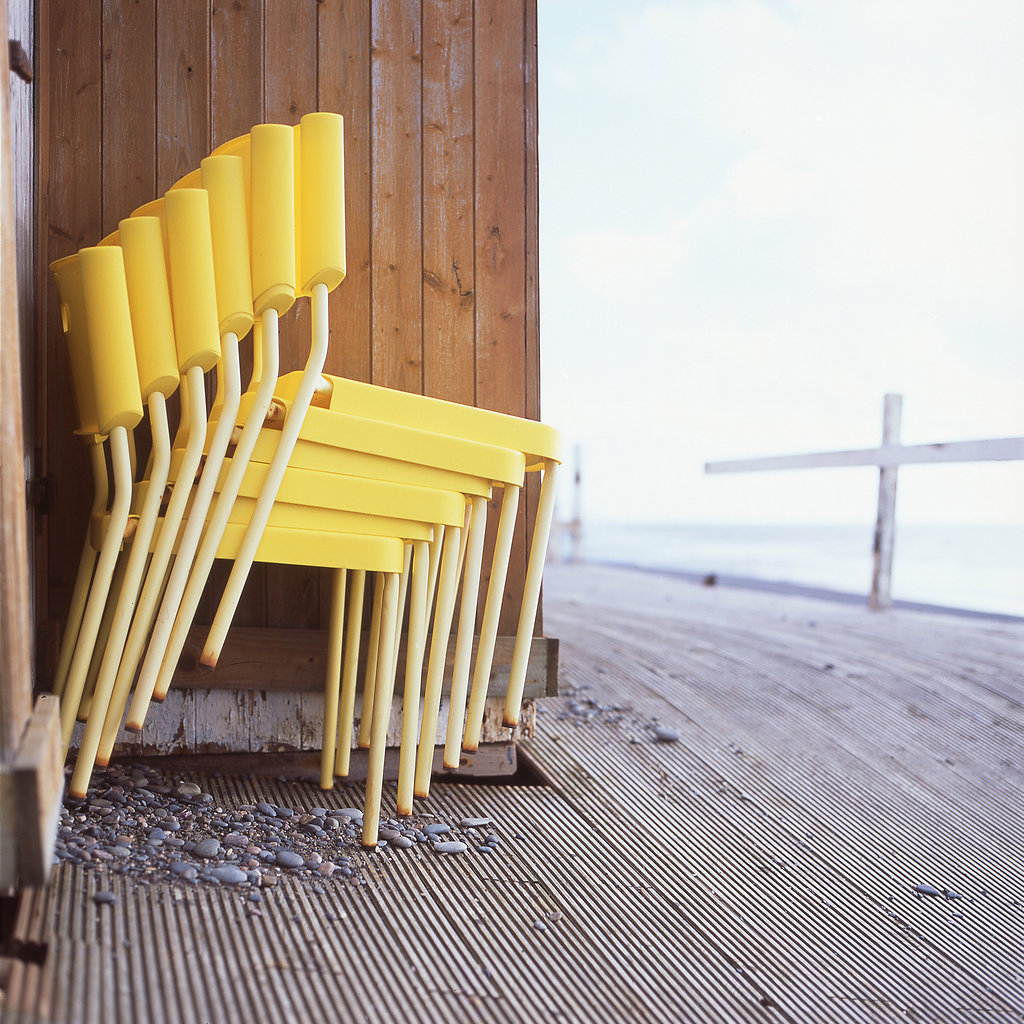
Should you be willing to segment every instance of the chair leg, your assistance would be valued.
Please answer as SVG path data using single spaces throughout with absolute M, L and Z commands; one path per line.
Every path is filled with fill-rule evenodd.
M 88 720 L 93 704 L 93 696 L 108 645 L 116 611 L 124 586 L 129 556 L 122 550 L 117 562 L 107 595 L 106 604 L 95 641 L 93 651 L 78 711 L 77 720 L 84 723 Z M 134 550 L 134 542 L 125 541 L 125 545 Z M 128 531 L 132 525 L 129 515 Z
M 416 541 L 411 576 L 411 589 L 401 738 L 397 803 L 397 814 L 411 816 L 413 808 L 416 748 L 419 723 L 419 708 L 426 634 L 427 603 L 430 550 L 427 541 Z
M 222 357 L 218 367 L 218 380 L 223 388 L 225 401 L 211 439 L 190 510 L 179 537 L 177 553 L 163 595 L 137 685 L 154 693 L 154 699 L 162 701 L 165 697 L 178 662 L 178 652 L 169 658 L 168 645 L 199 544 L 234 427 L 240 398 L 238 339 L 234 333 L 228 332 L 222 338 Z
M 363 819 L 362 842 L 363 847 L 377 847 L 387 735 L 392 703 L 393 691 L 389 683 L 393 676 L 392 660 L 395 656 L 394 636 L 398 610 L 399 574 L 387 573 L 384 587 L 380 645 L 378 656 L 378 683 L 374 695 L 372 714 L 372 733 L 369 752 Z M 369 709 L 364 707 L 364 718 Z
M 98 675 L 89 718 L 84 731 L 71 785 L 75 793 L 87 790 L 94 763 L 108 764 L 127 694 L 115 695 L 115 680 L 146 565 L 150 543 L 159 514 L 159 507 L 170 464 L 170 447 L 164 395 L 155 391 L 149 398 L 153 442 L 149 484 L 140 514 L 133 545 L 126 564 L 121 593 L 118 600 Z M 110 718 L 109 749 L 103 749 Z
M 542 578 L 556 495 L 559 464 L 555 462 L 548 462 L 545 468 L 528 565 L 517 634 L 510 671 L 509 685 L 504 708 L 503 724 L 511 729 L 517 726 L 540 594 Z
M 320 380 L 327 354 L 329 329 L 327 286 L 319 282 L 313 286 L 311 298 L 312 324 L 310 349 L 299 386 L 284 422 L 274 455 L 267 469 L 263 484 L 212 623 L 201 658 L 202 665 L 213 669 L 216 665 L 254 558 L 317 384 Z
M 520 487 L 507 485 L 504 491 L 495 544 L 471 692 L 467 711 L 463 748 L 468 751 L 478 750 L 501 608 L 515 528 L 520 494 Z
M 372 729 L 372 712 L 375 690 L 379 668 L 379 650 L 382 634 L 382 621 L 385 580 L 384 574 L 378 574 L 375 583 L 373 605 L 369 635 L 369 644 L 365 669 L 361 715 L 357 741 L 359 748 L 364 749 L 369 747 Z
M 445 768 L 457 769 L 459 765 L 470 668 L 474 638 L 482 558 L 487 516 L 487 500 L 479 495 L 472 499 L 469 533 L 464 564 L 462 597 L 450 694 L 449 713 L 443 761 Z
M 345 616 L 346 569 L 336 568 L 333 573 L 328 652 L 326 669 L 325 692 L 325 705 L 321 759 L 320 788 L 327 790 L 333 788 L 338 728 L 340 679 L 342 667 L 342 644 Z
M 177 612 L 165 655 L 165 664 L 176 666 L 200 602 L 229 517 L 268 411 L 278 371 L 278 327 L 276 314 L 272 310 L 253 326 L 253 375 L 248 389 L 255 391 L 251 407 L 234 450 L 231 465 L 213 507 Z M 162 672 L 154 692 L 158 695 L 168 681 Z
M 362 570 L 352 570 L 350 574 L 347 618 L 341 683 L 337 746 L 334 770 L 335 776 L 346 777 L 349 773 L 351 749 L 353 736 L 355 695 L 358 672 L 358 659 L 360 646 L 366 573 Z
M 184 455 L 160 529 L 159 535 L 119 669 L 120 687 L 129 686 L 144 653 L 151 626 L 165 585 L 178 531 L 201 459 L 206 436 L 206 403 L 202 368 L 197 366 L 190 369 L 183 381 L 187 400 L 184 404 L 189 411 L 190 429 Z M 126 728 L 132 731 L 141 731 L 152 693 L 137 687 L 129 710 Z
M 453 527 L 446 530 L 433 630 L 431 637 L 423 715 L 417 752 L 414 791 L 417 797 L 426 798 L 429 794 L 429 788 L 447 649 L 454 609 L 457 580 L 458 556 L 461 545 L 461 528 Z
M 98 558 L 94 577 L 61 701 L 61 733 L 64 752 L 68 750 L 81 697 L 103 611 L 129 514 L 132 494 L 132 484 L 127 432 L 124 427 L 115 427 L 109 435 L 114 479 L 114 496 L 106 535 Z
M 89 524 L 87 528 L 68 615 L 65 625 L 52 691 L 57 697 L 62 694 L 70 667 L 87 601 L 97 554 L 91 542 L 92 517 L 104 514 L 107 506 L 109 485 L 103 448 L 102 444 L 92 440 L 89 445 L 89 450 L 94 482 L 94 495 Z

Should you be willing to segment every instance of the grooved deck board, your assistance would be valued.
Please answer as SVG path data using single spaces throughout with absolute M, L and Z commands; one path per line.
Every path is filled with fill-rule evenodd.
M 96 874 L 61 864 L 49 888 L 24 904 L 18 934 L 50 945 L 44 966 L 16 966 L 0 1015 L 2 1024 L 18 1020 L 14 999 L 59 1021 L 352 1020 L 580 1022 L 773 1021 L 1024 1021 L 1024 814 L 1024 624 L 901 611 L 884 614 L 803 598 L 700 586 L 665 576 L 594 567 L 551 567 L 545 587 L 547 629 L 561 638 L 561 698 L 542 702 L 535 736 L 520 751 L 548 784 L 439 785 L 417 811 L 454 822 L 466 815 L 489 814 L 502 841 L 493 853 L 445 857 L 420 849 L 374 854 L 362 886 L 325 884 L 323 896 L 288 875 L 261 902 L 263 917 L 249 917 L 238 891 L 157 886 L 137 889 L 116 874 L 102 880 L 119 895 L 115 907 L 95 908 Z M 259 798 L 295 806 L 343 806 L 362 799 L 358 788 L 323 794 L 313 786 L 233 775 L 196 777 L 223 807 Z M 960 893 L 963 900 L 916 895 L 921 882 Z M 678 731 L 675 742 L 654 742 L 655 721 Z M 393 810 L 394 790 L 385 790 L 385 815 Z

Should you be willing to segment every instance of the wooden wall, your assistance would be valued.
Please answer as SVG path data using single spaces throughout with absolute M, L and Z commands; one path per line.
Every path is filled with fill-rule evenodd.
M 38 33 L 40 324 L 36 371 L 41 459 L 54 484 L 48 514 L 41 518 L 36 573 L 43 687 L 47 685 L 78 559 L 91 492 L 86 456 L 72 436 L 67 366 L 55 312 L 56 292 L 45 265 L 116 229 L 118 221 L 196 166 L 211 149 L 263 121 L 294 123 L 308 110 L 338 111 L 346 120 L 347 279 L 332 296 L 329 372 L 535 418 L 538 410 L 536 30 L 535 0 L 81 0 L 40 3 Z M 287 629 L 325 629 L 330 583 L 322 570 L 255 567 L 235 622 L 241 626 Z M 512 631 L 526 563 L 526 524 L 535 508 L 535 486 L 521 515 L 502 632 Z M 282 371 L 299 368 L 306 358 L 308 313 L 301 309 L 283 333 Z

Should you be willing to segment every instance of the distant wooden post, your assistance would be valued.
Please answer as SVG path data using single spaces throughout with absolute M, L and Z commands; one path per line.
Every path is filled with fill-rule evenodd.
M 573 516 L 570 526 L 572 545 L 571 561 L 575 564 L 581 561 L 582 521 L 581 517 L 582 511 L 581 467 L 582 459 L 582 447 L 577 443 L 574 452 L 575 469 L 574 476 L 573 503 Z
M 872 610 L 886 610 L 892 607 L 891 580 L 895 527 L 895 514 L 898 465 L 894 464 L 881 464 L 879 472 L 879 493 L 873 552 L 873 572 L 869 606 Z M 897 394 L 885 394 L 884 401 L 882 447 L 888 448 L 900 445 L 902 396 Z

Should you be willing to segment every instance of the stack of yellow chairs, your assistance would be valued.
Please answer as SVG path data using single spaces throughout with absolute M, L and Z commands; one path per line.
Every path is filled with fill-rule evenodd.
M 448 645 L 453 626 L 457 635 L 444 749 L 444 766 L 457 768 L 460 751 L 478 746 L 520 494 L 527 471 L 543 474 L 504 712 L 506 726 L 518 722 L 557 482 L 558 434 L 542 423 L 323 375 L 329 332 L 327 294 L 345 278 L 342 118 L 314 112 L 296 126 L 260 125 L 217 150 L 161 197 L 128 216 L 111 236 L 54 264 L 74 385 L 77 430 L 90 448 L 95 494 L 54 687 L 61 697 L 63 741 L 67 750 L 76 719 L 86 722 L 69 789 L 83 797 L 95 764 L 107 764 L 119 729 L 141 730 L 151 703 L 165 696 L 216 557 L 233 562 L 203 653 L 202 663 L 215 667 L 253 561 L 329 567 L 333 572 L 320 786 L 347 775 L 355 725 L 364 595 L 373 593 L 357 744 L 370 750 L 362 834 L 365 847 L 377 845 L 386 741 L 401 642 L 406 642 L 397 813 L 412 814 L 414 797 L 428 797 Z M 296 301 L 311 305 L 311 348 L 303 371 L 279 376 L 278 322 Z M 495 488 L 504 490 L 475 663 L 473 656 L 488 502 Z M 145 468 L 135 466 L 133 430 L 146 417 L 153 449 Z M 254 370 L 245 393 L 240 389 L 239 346 L 251 334 Z M 173 442 L 165 404 L 179 390 L 181 414 Z M 206 409 L 206 375 L 216 373 L 216 398 Z

